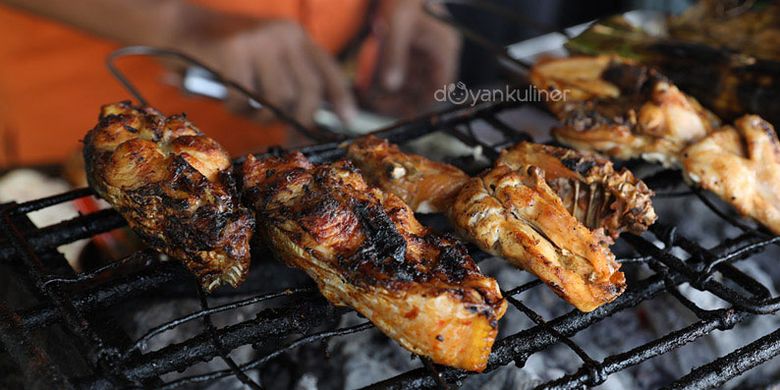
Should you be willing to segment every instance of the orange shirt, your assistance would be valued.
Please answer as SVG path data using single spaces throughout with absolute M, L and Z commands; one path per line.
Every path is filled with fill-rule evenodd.
M 87 131 L 94 126 L 100 105 L 131 98 L 113 78 L 104 65 L 105 56 L 120 45 L 65 25 L 12 8 L 0 6 L 0 166 L 54 162 L 63 161 L 70 153 L 80 148 L 79 142 Z M 184 96 L 162 67 L 156 61 L 144 58 L 121 59 L 120 66 L 137 85 L 149 102 L 168 114 L 184 112 L 205 132 L 219 141 L 234 155 L 260 150 L 263 146 L 284 143 L 288 132 L 276 126 L 262 126 L 226 113 L 221 104 L 208 99 Z M 265 18 L 287 18 L 301 23 L 315 41 L 330 52 L 336 52 L 358 32 L 366 11 L 366 2 L 362 0 L 298 0 L 282 1 L 234 0 L 230 1 L 208 0 L 190 0 L 194 3 L 218 10 Z

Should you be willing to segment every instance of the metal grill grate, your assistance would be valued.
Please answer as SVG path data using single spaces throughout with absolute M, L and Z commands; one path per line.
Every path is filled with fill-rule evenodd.
M 262 387 L 246 374 L 288 351 L 304 345 L 371 329 L 371 323 L 317 332 L 312 329 L 333 324 L 351 309 L 332 307 L 311 287 L 265 291 L 250 279 L 240 291 L 243 297 L 212 307 L 191 276 L 176 262 L 161 262 L 152 251 L 142 251 L 120 261 L 88 273 L 74 274 L 56 250 L 58 246 L 124 226 L 124 221 L 114 210 L 103 210 L 43 228 L 35 228 L 27 217 L 28 213 L 57 204 L 93 195 L 88 188 L 29 202 L 0 204 L 0 263 L 19 272 L 20 283 L 40 302 L 35 307 L 21 308 L 0 304 L 0 340 L 25 373 L 47 388 L 89 387 L 94 388 L 135 387 L 174 388 L 213 381 L 233 375 L 253 389 Z M 568 347 L 583 361 L 579 369 L 540 388 L 575 388 L 600 384 L 610 375 L 680 347 L 716 330 L 728 330 L 751 317 L 775 313 L 780 307 L 780 297 L 772 296 L 769 288 L 732 265 L 779 242 L 780 238 L 750 227 L 728 216 L 695 189 L 678 191 L 684 185 L 678 173 L 665 170 L 644 178 L 660 197 L 677 198 L 698 196 L 714 213 L 741 230 L 741 234 L 708 249 L 682 235 L 661 220 L 644 237 L 625 235 L 620 239 L 632 247 L 635 254 L 618 260 L 626 267 L 647 267 L 653 275 L 640 279 L 629 279 L 627 292 L 614 301 L 587 314 L 575 310 L 547 320 L 523 302 L 524 293 L 543 285 L 538 280 L 502 291 L 513 307 L 531 319 L 535 325 L 495 341 L 487 372 L 512 363 L 522 366 L 529 357 L 558 343 Z M 571 337 L 617 312 L 664 294 L 674 297 L 696 316 L 696 322 L 623 352 L 595 360 Z M 493 159 L 501 148 L 531 137 L 500 118 L 500 114 L 520 108 L 523 103 L 498 103 L 445 111 L 408 121 L 380 131 L 376 134 L 401 144 L 435 132 L 444 132 L 471 146 L 480 146 L 486 157 Z M 124 305 L 172 283 L 193 287 L 181 295 L 200 299 L 201 309 L 178 319 L 158 325 L 135 341 L 99 313 Z M 780 329 L 696 369 L 673 383 L 672 388 L 715 387 L 780 354 Z M 448 387 L 466 378 L 471 373 L 432 364 L 423 358 L 424 366 L 375 384 L 371 388 L 419 388 Z M 31 332 L 58 327 L 64 330 L 89 368 L 89 372 L 76 374 L 62 370 L 63 365 L 32 339 Z M 143 346 L 158 335 L 192 321 L 204 321 L 204 332 L 146 353 Z M 214 327 L 210 316 L 261 302 L 270 304 L 250 319 L 220 328 Z M 165 382 L 160 376 L 219 356 L 230 368 Z M 707 311 L 683 296 L 677 288 L 683 283 L 721 298 L 729 307 Z M 331 161 L 343 154 L 334 141 L 300 149 L 315 162 Z M 252 361 L 237 363 L 230 358 L 231 351 L 248 344 L 262 352 Z M 498 141 L 488 142 L 478 137 L 472 126 L 478 122 L 502 135 Z M 261 248 L 255 248 L 253 274 L 273 265 Z M 484 259 L 487 255 L 474 250 L 475 259 Z M 301 335 L 294 342 L 287 341 L 291 335 Z

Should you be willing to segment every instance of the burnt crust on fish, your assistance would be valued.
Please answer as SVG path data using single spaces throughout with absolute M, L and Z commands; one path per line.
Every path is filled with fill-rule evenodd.
M 259 234 L 281 260 L 289 265 L 305 270 L 317 283 L 324 296 L 333 304 L 350 306 L 365 316 L 386 334 L 411 351 L 431 358 L 438 363 L 473 371 L 484 370 L 497 330 L 497 322 L 506 309 L 506 304 L 494 279 L 484 276 L 461 243 L 451 237 L 434 234 L 415 219 L 413 212 L 399 197 L 368 186 L 356 168 L 348 162 L 314 165 L 298 152 L 282 156 L 259 159 L 249 156 L 244 164 L 244 198 L 257 215 Z
M 254 222 L 248 210 L 240 205 L 230 160 L 226 152 L 213 140 L 207 137 L 182 115 L 166 117 L 151 107 L 135 107 L 128 101 L 102 106 L 97 127 L 89 131 L 84 140 L 84 159 L 89 185 L 125 218 L 132 229 L 149 246 L 181 261 L 198 279 L 203 288 L 210 291 L 224 283 L 237 287 L 245 278 L 249 268 L 250 258 L 249 242 L 254 229 Z
M 649 189 L 645 183 L 638 179 L 626 168 L 616 171 L 611 161 L 593 153 L 576 151 L 571 149 L 526 142 L 522 142 L 503 151 L 496 162 L 521 170 L 531 166 L 537 166 L 544 171 L 546 182 L 559 196 L 567 210 L 589 229 L 603 229 L 605 234 L 613 240 L 625 231 L 639 235 L 658 219 L 652 204 L 653 191 Z

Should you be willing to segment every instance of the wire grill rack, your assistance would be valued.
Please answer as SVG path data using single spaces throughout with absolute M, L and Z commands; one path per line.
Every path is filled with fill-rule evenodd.
M 212 306 L 191 276 L 176 262 L 162 262 L 154 252 L 145 249 L 121 260 L 89 272 L 75 274 L 57 251 L 58 246 L 125 226 L 124 220 L 113 209 L 102 210 L 38 229 L 28 218 L 28 213 L 94 194 L 86 188 L 28 202 L 0 204 L 0 266 L 14 273 L 14 279 L 38 301 L 32 307 L 16 307 L 0 302 L 0 340 L 26 376 L 39 388 L 181 388 L 234 376 L 251 389 L 264 387 L 248 373 L 297 347 L 363 331 L 374 327 L 369 322 L 342 328 L 331 326 L 352 309 L 332 307 L 313 287 L 292 286 L 274 291 L 265 290 L 250 277 L 274 264 L 262 248 L 255 248 L 249 281 L 237 293 L 218 290 L 217 295 L 230 296 L 229 302 Z M 635 253 L 619 260 L 627 267 L 648 267 L 652 275 L 628 281 L 628 290 L 614 301 L 587 314 L 575 310 L 547 320 L 524 302 L 524 294 L 543 285 L 537 280 L 502 291 L 512 307 L 527 316 L 535 325 L 495 341 L 486 372 L 513 363 L 520 367 L 534 354 L 559 343 L 571 349 L 581 361 L 579 369 L 539 388 L 578 388 L 603 383 L 608 376 L 688 344 L 716 330 L 726 331 L 748 318 L 775 313 L 780 307 L 780 297 L 771 295 L 769 287 L 732 265 L 780 242 L 780 238 L 730 217 L 696 189 L 668 190 L 685 186 L 678 174 L 663 169 L 643 179 L 661 196 L 671 198 L 697 196 L 718 216 L 741 231 L 739 235 L 707 248 L 677 232 L 676 228 L 659 221 L 644 236 L 625 235 L 621 238 Z M 502 113 L 520 108 L 526 104 L 501 102 L 462 108 L 458 107 L 409 120 L 378 131 L 376 135 L 401 144 L 435 132 L 443 132 L 473 147 L 479 147 L 488 159 L 494 159 L 502 148 L 531 137 L 501 117 Z M 616 313 L 664 294 L 681 302 L 697 320 L 656 339 L 602 359 L 592 358 L 572 337 Z M 171 284 L 184 286 L 181 295 L 200 299 L 201 309 L 169 322 L 158 324 L 138 339 L 131 339 L 106 312 L 144 298 Z M 671 388 L 713 388 L 780 354 L 780 329 L 691 371 L 671 384 Z M 370 388 L 418 389 L 454 387 L 473 373 L 437 366 L 422 358 L 423 366 L 374 384 Z M 72 372 L 32 335 L 56 328 L 72 341 L 75 352 L 89 367 L 85 372 Z M 333 161 L 342 155 L 337 136 L 309 131 L 288 118 L 283 118 L 310 137 L 324 142 L 300 150 L 315 162 Z M 144 346 L 160 334 L 194 321 L 204 322 L 202 333 L 148 352 Z M 707 311 L 685 297 L 677 288 L 684 283 L 718 297 L 728 304 L 725 308 Z M 213 324 L 212 316 L 262 302 L 268 306 L 249 319 L 219 328 Z M 229 368 L 165 381 L 162 376 L 214 358 L 222 359 Z M 126 49 L 116 55 L 166 55 L 194 61 L 174 52 L 139 47 Z M 253 360 L 239 363 L 231 359 L 231 351 L 250 344 L 259 352 Z M 474 129 L 476 122 L 488 127 L 501 138 L 487 143 Z M 485 259 L 486 254 L 473 250 L 475 259 Z M 120 80 L 132 86 L 112 65 Z M 242 90 L 264 106 L 265 101 Z M 143 103 L 136 88 L 129 89 Z

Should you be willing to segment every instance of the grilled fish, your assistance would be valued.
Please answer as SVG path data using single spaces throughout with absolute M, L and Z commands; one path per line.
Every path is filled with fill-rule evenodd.
M 675 166 L 679 164 L 679 154 L 684 147 L 704 137 L 719 125 L 719 119 L 700 105 L 695 99 L 684 94 L 668 80 L 653 69 L 611 56 L 575 57 L 542 61 L 535 65 L 531 72 L 531 82 L 540 90 L 561 91 L 563 99 L 547 101 L 551 110 L 562 122 L 561 126 L 553 129 L 553 135 L 561 142 L 580 150 L 598 151 L 620 159 L 641 158 L 662 163 L 666 166 Z
M 771 123 L 780 123 L 780 63 L 780 6 L 780 2 L 704 0 L 698 2 L 680 15 L 669 18 L 664 34 L 659 35 L 639 27 L 623 14 L 599 20 L 564 45 L 570 53 L 591 55 L 600 54 L 617 54 L 656 68 L 675 83 L 678 88 L 693 97 L 723 120 L 732 121 L 747 113 L 760 115 Z
M 454 166 L 433 161 L 418 155 L 406 153 L 399 150 L 398 146 L 374 136 L 370 135 L 356 140 L 347 147 L 347 156 L 363 173 L 370 173 L 365 176 L 370 184 L 398 196 L 416 212 L 421 213 L 429 213 L 446 212 L 451 204 L 454 197 L 460 189 L 468 180 L 469 176 Z
M 151 107 L 133 107 L 128 101 L 102 106 L 98 125 L 88 133 L 84 141 L 84 159 L 89 185 L 116 209 L 146 244 L 181 261 L 199 280 L 204 289 L 210 291 L 225 283 L 235 287 L 244 280 L 250 264 L 249 242 L 254 228 L 254 222 L 248 210 L 240 205 L 236 186 L 232 174 L 232 164 L 227 154 L 214 140 L 207 137 L 182 115 L 166 117 Z
M 780 61 L 780 49 L 777 44 L 780 37 L 780 5 L 777 1 L 757 2 L 746 3 L 734 2 L 729 3 L 717 0 L 703 0 L 697 2 L 681 14 L 669 19 L 668 32 L 673 38 L 686 43 L 698 43 L 717 48 L 724 48 L 743 55 L 749 55 L 759 58 Z
M 514 168 L 498 162 L 497 166 L 480 177 L 472 178 L 457 196 L 451 212 L 453 221 L 460 230 L 486 252 L 503 257 L 513 264 L 534 273 L 558 295 L 582 311 L 591 311 L 603 304 L 612 301 L 624 291 L 626 285 L 624 276 L 619 270 L 619 265 L 608 248 L 609 240 L 598 231 L 592 232 L 580 223 L 566 208 L 560 198 L 545 181 L 545 174 L 541 168 L 531 165 Z
M 565 208 L 579 221 L 591 230 L 603 229 L 605 234 L 613 240 L 625 231 L 638 235 L 645 231 L 657 218 L 652 203 L 653 191 L 649 189 L 645 183 L 638 179 L 627 169 L 615 170 L 611 161 L 592 153 L 575 151 L 570 149 L 526 142 L 522 142 L 501 152 L 498 163 L 519 171 L 528 166 L 535 166 L 543 169 L 546 182 L 562 201 Z
M 780 234 L 780 143 L 773 126 L 756 115 L 747 115 L 738 119 L 733 127 L 727 126 L 686 149 L 682 156 L 684 176 L 692 183 L 715 193 L 722 199 L 731 204 L 742 214 L 756 219 L 776 234 Z
M 399 197 L 368 186 L 352 163 L 342 161 L 327 165 L 312 165 L 300 152 L 284 156 L 259 159 L 249 156 L 243 167 L 245 200 L 252 204 L 258 220 L 265 221 L 257 230 L 275 253 L 289 265 L 303 269 L 315 280 L 324 296 L 335 305 L 350 306 L 365 316 L 387 335 L 412 352 L 429 357 L 437 363 L 472 371 L 484 370 L 497 330 L 497 323 L 507 308 L 495 279 L 482 275 L 462 244 L 452 238 L 433 234 L 416 220 L 412 211 Z
M 415 185 L 428 182 L 424 176 L 430 172 L 437 176 L 444 172 L 458 171 L 457 179 L 448 182 L 441 177 L 438 182 L 446 189 L 430 195 L 439 199 L 440 209 L 447 209 L 449 217 L 465 238 L 473 242 L 486 252 L 505 257 L 508 261 L 537 275 L 562 297 L 581 310 L 589 311 L 617 297 L 625 288 L 625 279 L 607 246 L 612 241 L 598 229 L 592 232 L 574 218 L 571 212 L 547 183 L 542 169 L 519 163 L 511 159 L 512 153 L 504 154 L 507 164 L 500 163 L 484 176 L 463 181 L 466 174 L 452 166 L 433 162 L 421 156 L 406 154 L 394 148 L 393 159 L 407 163 L 405 169 L 421 173 L 410 179 L 405 174 L 391 180 L 386 174 L 385 154 L 372 152 L 376 149 L 370 146 L 364 150 L 359 150 L 368 142 L 355 142 L 350 147 L 348 156 L 360 156 L 361 173 L 372 181 L 382 183 L 385 190 L 403 195 L 415 192 Z M 551 175 L 553 184 L 563 192 L 570 191 L 561 179 L 563 173 L 556 171 Z M 598 220 L 618 231 L 623 227 L 610 225 L 613 215 L 606 213 Z M 447 166 L 436 170 L 417 169 L 418 166 Z M 443 192 L 456 193 L 455 197 L 437 198 Z M 597 175 L 607 171 L 602 168 L 594 170 L 592 179 L 596 180 Z M 559 167 L 542 159 L 541 163 L 554 169 Z M 431 199 L 417 195 L 417 201 L 423 202 Z

